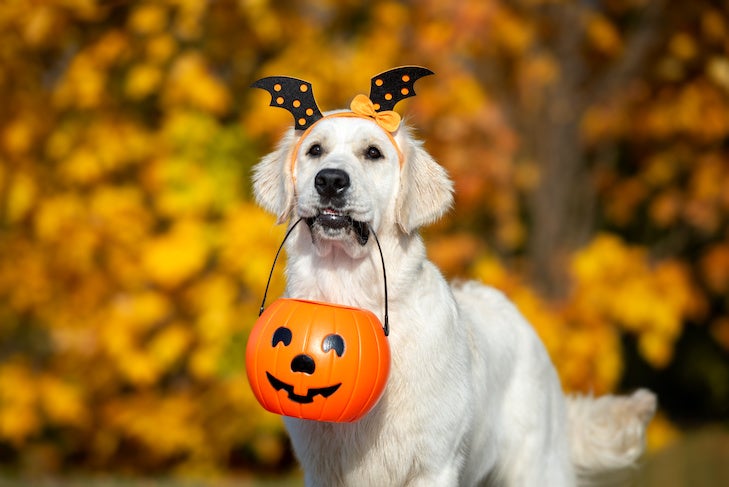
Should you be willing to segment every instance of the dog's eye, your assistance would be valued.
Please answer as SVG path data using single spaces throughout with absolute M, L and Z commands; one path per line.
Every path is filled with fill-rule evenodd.
M 275 347 L 279 343 L 283 343 L 286 347 L 291 343 L 292 339 L 292 334 L 291 330 L 285 327 L 280 327 L 275 330 L 272 340 L 272 346 Z
M 320 144 L 313 144 L 309 149 L 306 154 L 312 157 L 318 157 L 322 155 L 323 150 Z
M 336 354 L 340 357 L 343 355 L 345 346 L 343 338 L 339 335 L 335 334 L 330 334 L 325 337 L 322 343 L 322 351 L 327 352 L 330 350 L 334 350 Z
M 379 159 L 383 157 L 381 152 L 378 148 L 374 146 L 371 146 L 366 149 L 365 154 L 366 159 L 375 160 Z

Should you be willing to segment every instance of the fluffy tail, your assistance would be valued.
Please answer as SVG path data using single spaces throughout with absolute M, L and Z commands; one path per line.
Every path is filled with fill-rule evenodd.
M 570 433 L 571 456 L 579 479 L 579 485 L 590 486 L 627 485 L 637 461 L 643 453 L 645 446 L 645 429 L 656 410 L 656 396 L 648 390 L 641 389 L 629 396 L 616 396 L 608 395 L 597 398 L 590 396 L 573 396 L 567 398 Z

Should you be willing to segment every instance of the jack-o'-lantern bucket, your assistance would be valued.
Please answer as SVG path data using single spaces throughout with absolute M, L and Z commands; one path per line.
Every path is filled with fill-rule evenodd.
M 385 327 L 370 310 L 329 303 L 291 298 L 280 298 L 264 309 L 268 284 L 261 307 L 261 313 L 250 334 L 246 349 L 247 376 L 255 397 L 264 408 L 273 413 L 305 419 L 332 422 L 349 422 L 359 420 L 378 402 L 384 390 L 390 370 L 390 351 L 388 341 L 387 288 L 385 275 Z M 282 243 L 275 257 L 272 271 L 281 250 Z M 299 221 L 288 230 L 285 241 Z M 382 259 L 383 275 L 386 270 Z

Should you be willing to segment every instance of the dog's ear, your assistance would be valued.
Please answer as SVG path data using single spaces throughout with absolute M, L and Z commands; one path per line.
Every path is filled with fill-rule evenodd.
M 449 210 L 453 203 L 453 185 L 444 168 L 437 163 L 425 150 L 420 142 L 414 141 L 406 134 L 407 141 L 405 161 L 401 171 L 401 176 L 399 192 L 396 204 L 396 220 L 401 229 L 408 234 L 420 227 L 433 222 Z
M 290 164 L 290 158 L 293 148 L 294 136 L 293 131 L 289 131 L 283 138 L 276 149 L 261 160 L 253 169 L 253 187 L 255 199 L 259 205 L 277 216 L 277 223 L 281 224 L 288 220 L 294 206 L 294 187 Z

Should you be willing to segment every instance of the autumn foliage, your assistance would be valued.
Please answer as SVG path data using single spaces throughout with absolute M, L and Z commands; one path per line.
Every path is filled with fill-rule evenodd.
M 370 76 L 400 64 L 422 64 L 438 74 L 418 84 L 418 96 L 397 107 L 456 181 L 456 211 L 426 231 L 431 256 L 450 277 L 474 277 L 505 290 L 534 324 L 557 365 L 566 390 L 601 393 L 643 384 L 658 389 L 669 417 L 720 417 L 729 413 L 729 20 L 723 2 L 482 0 L 405 2 L 223 0 L 195 1 L 12 0 L 0 3 L 0 458 L 0 464 L 49 471 L 70 467 L 140 471 L 210 472 L 240 466 L 274 466 L 288 461 L 281 421 L 258 406 L 245 380 L 243 350 L 282 229 L 250 201 L 250 168 L 290 124 L 289 114 L 268 108 L 267 94 L 248 88 L 259 77 L 281 73 L 312 81 L 321 110 L 345 107 L 356 94 L 367 92 Z M 281 293 L 284 276 L 277 270 L 271 295 Z

